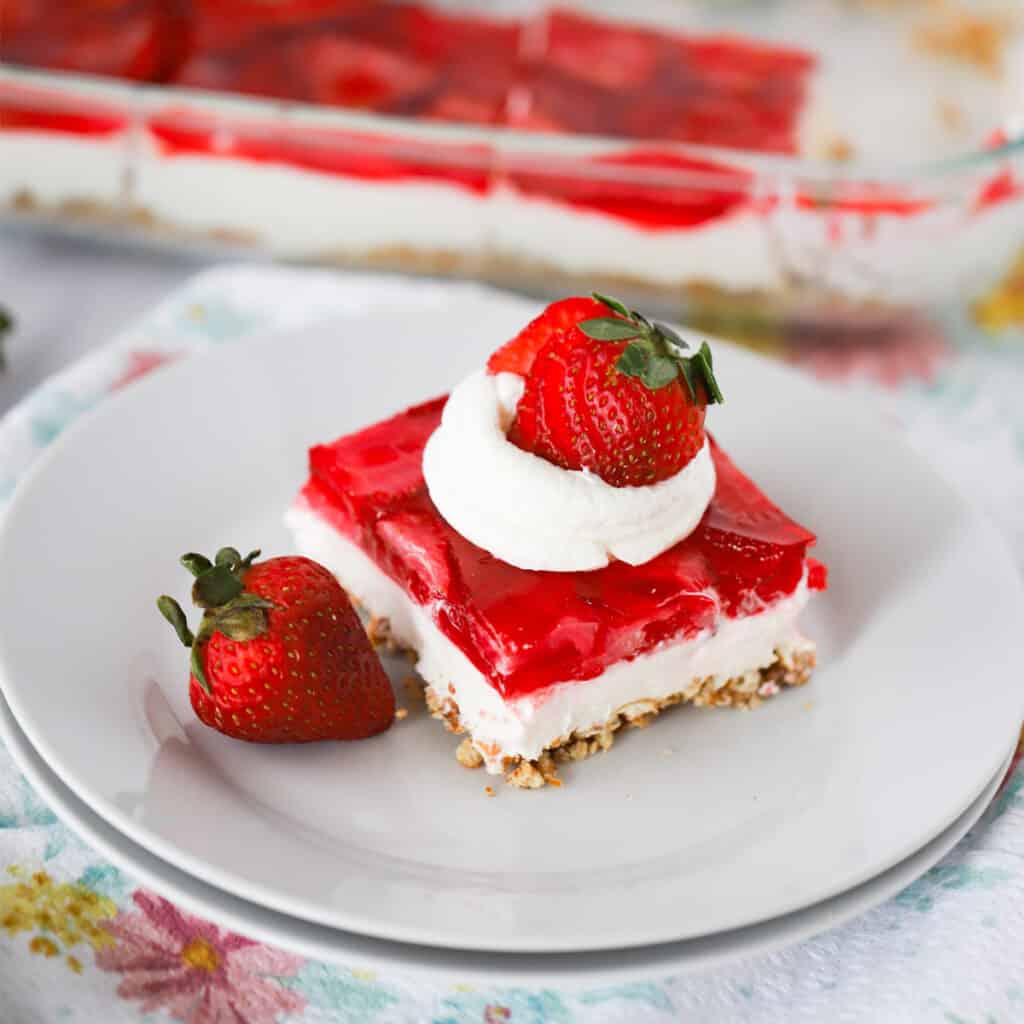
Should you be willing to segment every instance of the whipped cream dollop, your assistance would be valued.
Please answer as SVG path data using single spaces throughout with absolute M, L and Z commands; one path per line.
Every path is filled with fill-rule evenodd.
M 464 537 L 503 561 L 527 570 L 582 571 L 600 568 L 617 559 L 636 566 L 648 561 L 693 532 L 715 492 L 715 472 L 707 441 L 696 456 L 674 476 L 649 486 L 614 487 L 587 470 L 567 470 L 515 446 L 505 436 L 524 388 L 523 378 L 511 373 L 490 374 L 482 369 L 463 380 L 450 395 L 440 425 L 427 442 L 423 458 L 423 472 L 430 495 L 440 514 Z

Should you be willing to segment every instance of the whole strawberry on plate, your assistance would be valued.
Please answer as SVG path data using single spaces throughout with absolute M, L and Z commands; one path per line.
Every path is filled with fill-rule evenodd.
M 344 590 L 326 568 L 305 557 L 279 557 L 257 562 L 258 550 L 242 558 L 238 551 L 227 546 L 218 552 L 213 562 L 199 553 L 183 554 L 181 564 L 195 576 L 191 598 L 204 612 L 198 631 L 194 635 L 179 604 L 166 594 L 158 599 L 158 608 L 191 652 L 190 702 L 201 721 L 228 736 L 262 744 L 360 739 L 385 731 L 394 719 L 395 705 L 391 685 Z

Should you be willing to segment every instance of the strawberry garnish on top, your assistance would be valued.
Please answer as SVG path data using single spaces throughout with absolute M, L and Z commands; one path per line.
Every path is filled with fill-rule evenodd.
M 586 319 L 607 315 L 610 309 L 602 302 L 592 297 L 570 297 L 551 304 L 512 339 L 494 352 L 488 362 L 487 367 L 490 373 L 510 372 L 525 376 L 529 371 L 535 358 L 542 348 L 556 336 Z
M 191 597 L 205 611 L 197 634 L 192 634 L 181 606 L 166 594 L 158 600 L 158 608 L 191 652 L 190 702 L 201 721 L 226 735 L 253 742 L 273 743 L 360 739 L 384 731 L 393 721 L 395 706 L 391 685 L 343 588 L 326 568 L 305 557 L 280 557 L 254 563 L 258 550 L 243 559 L 234 548 L 222 548 L 213 561 L 192 552 L 181 557 L 181 564 L 195 576 Z
M 592 299 L 574 298 L 555 303 L 490 358 L 488 370 L 515 372 L 525 377 L 525 387 L 508 433 L 510 442 L 561 467 L 592 472 L 616 487 L 650 485 L 675 475 L 699 452 L 705 442 L 704 423 L 706 405 L 723 401 L 714 373 L 711 352 L 706 342 L 690 355 L 689 344 L 667 325 L 652 321 L 614 299 L 595 293 Z

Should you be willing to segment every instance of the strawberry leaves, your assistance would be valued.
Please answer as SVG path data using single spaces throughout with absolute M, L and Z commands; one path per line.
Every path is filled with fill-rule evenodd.
M 632 375 L 639 377 L 650 390 L 656 390 L 668 385 L 679 376 L 679 368 L 677 362 L 672 358 L 659 355 L 651 355 L 646 361 L 640 372 Z M 692 385 L 690 385 L 691 394 L 695 394 Z
M 714 375 L 712 354 L 706 340 L 694 355 L 688 359 L 683 361 L 683 370 L 692 396 L 695 392 L 695 381 L 699 379 L 703 384 L 707 392 L 709 404 L 724 403 L 724 398 Z
M 592 296 L 595 300 L 604 304 L 617 313 L 629 320 L 633 320 L 637 315 L 620 301 L 612 297 L 596 292 L 592 292 Z
M 193 645 L 195 638 L 188 625 L 186 616 L 177 601 L 167 595 L 162 595 L 157 602 L 158 609 L 164 617 L 172 626 L 183 645 L 189 648 Z
M 216 565 L 198 575 L 192 589 L 192 600 L 199 608 L 210 609 L 223 605 L 235 598 L 242 592 L 243 586 L 241 580 L 227 567 Z
M 578 327 L 583 333 L 594 340 L 608 342 L 631 341 L 616 363 L 616 369 L 625 375 L 639 379 L 651 391 L 665 387 L 681 376 L 692 399 L 696 403 L 702 396 L 708 404 L 721 403 L 724 399 L 714 374 L 711 350 L 705 341 L 693 355 L 685 355 L 690 346 L 678 333 L 666 324 L 650 320 L 613 298 L 594 292 L 593 297 L 618 315 L 592 318 L 579 322 Z
M 180 562 L 195 578 L 192 590 L 192 601 L 205 611 L 198 632 L 194 635 L 188 626 L 187 617 L 177 601 L 165 594 L 157 599 L 158 610 L 172 626 L 183 645 L 191 648 L 191 670 L 198 683 L 208 694 L 212 692 L 203 667 L 200 655 L 201 647 L 214 632 L 220 632 L 236 642 L 248 641 L 264 634 L 268 628 L 267 612 L 276 607 L 272 602 L 244 590 L 243 576 L 261 552 L 255 549 L 243 559 L 237 549 L 226 547 L 218 551 L 213 562 L 203 555 L 193 552 L 181 556 Z
M 590 337 L 596 340 L 607 341 L 616 341 L 633 339 L 638 336 L 638 327 L 635 323 L 616 317 L 601 317 L 585 320 L 578 325 Z

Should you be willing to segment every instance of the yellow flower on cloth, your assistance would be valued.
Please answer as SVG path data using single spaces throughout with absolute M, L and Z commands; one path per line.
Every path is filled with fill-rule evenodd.
M 999 332 L 1011 327 L 1024 325 L 1024 249 L 1022 249 L 1002 280 L 988 292 L 976 300 L 972 306 L 972 315 L 977 325 L 989 332 Z
M 86 943 L 96 950 L 100 950 L 114 941 L 102 924 L 116 915 L 117 907 L 112 901 L 76 883 L 57 883 L 43 870 L 30 875 L 19 867 L 8 867 L 8 873 L 14 880 L 11 884 L 0 885 L 0 927 L 11 937 L 24 933 L 35 933 L 28 946 L 32 953 L 48 957 L 55 957 L 81 943 Z M 82 965 L 76 957 L 67 955 L 66 963 L 76 973 L 81 973 Z

